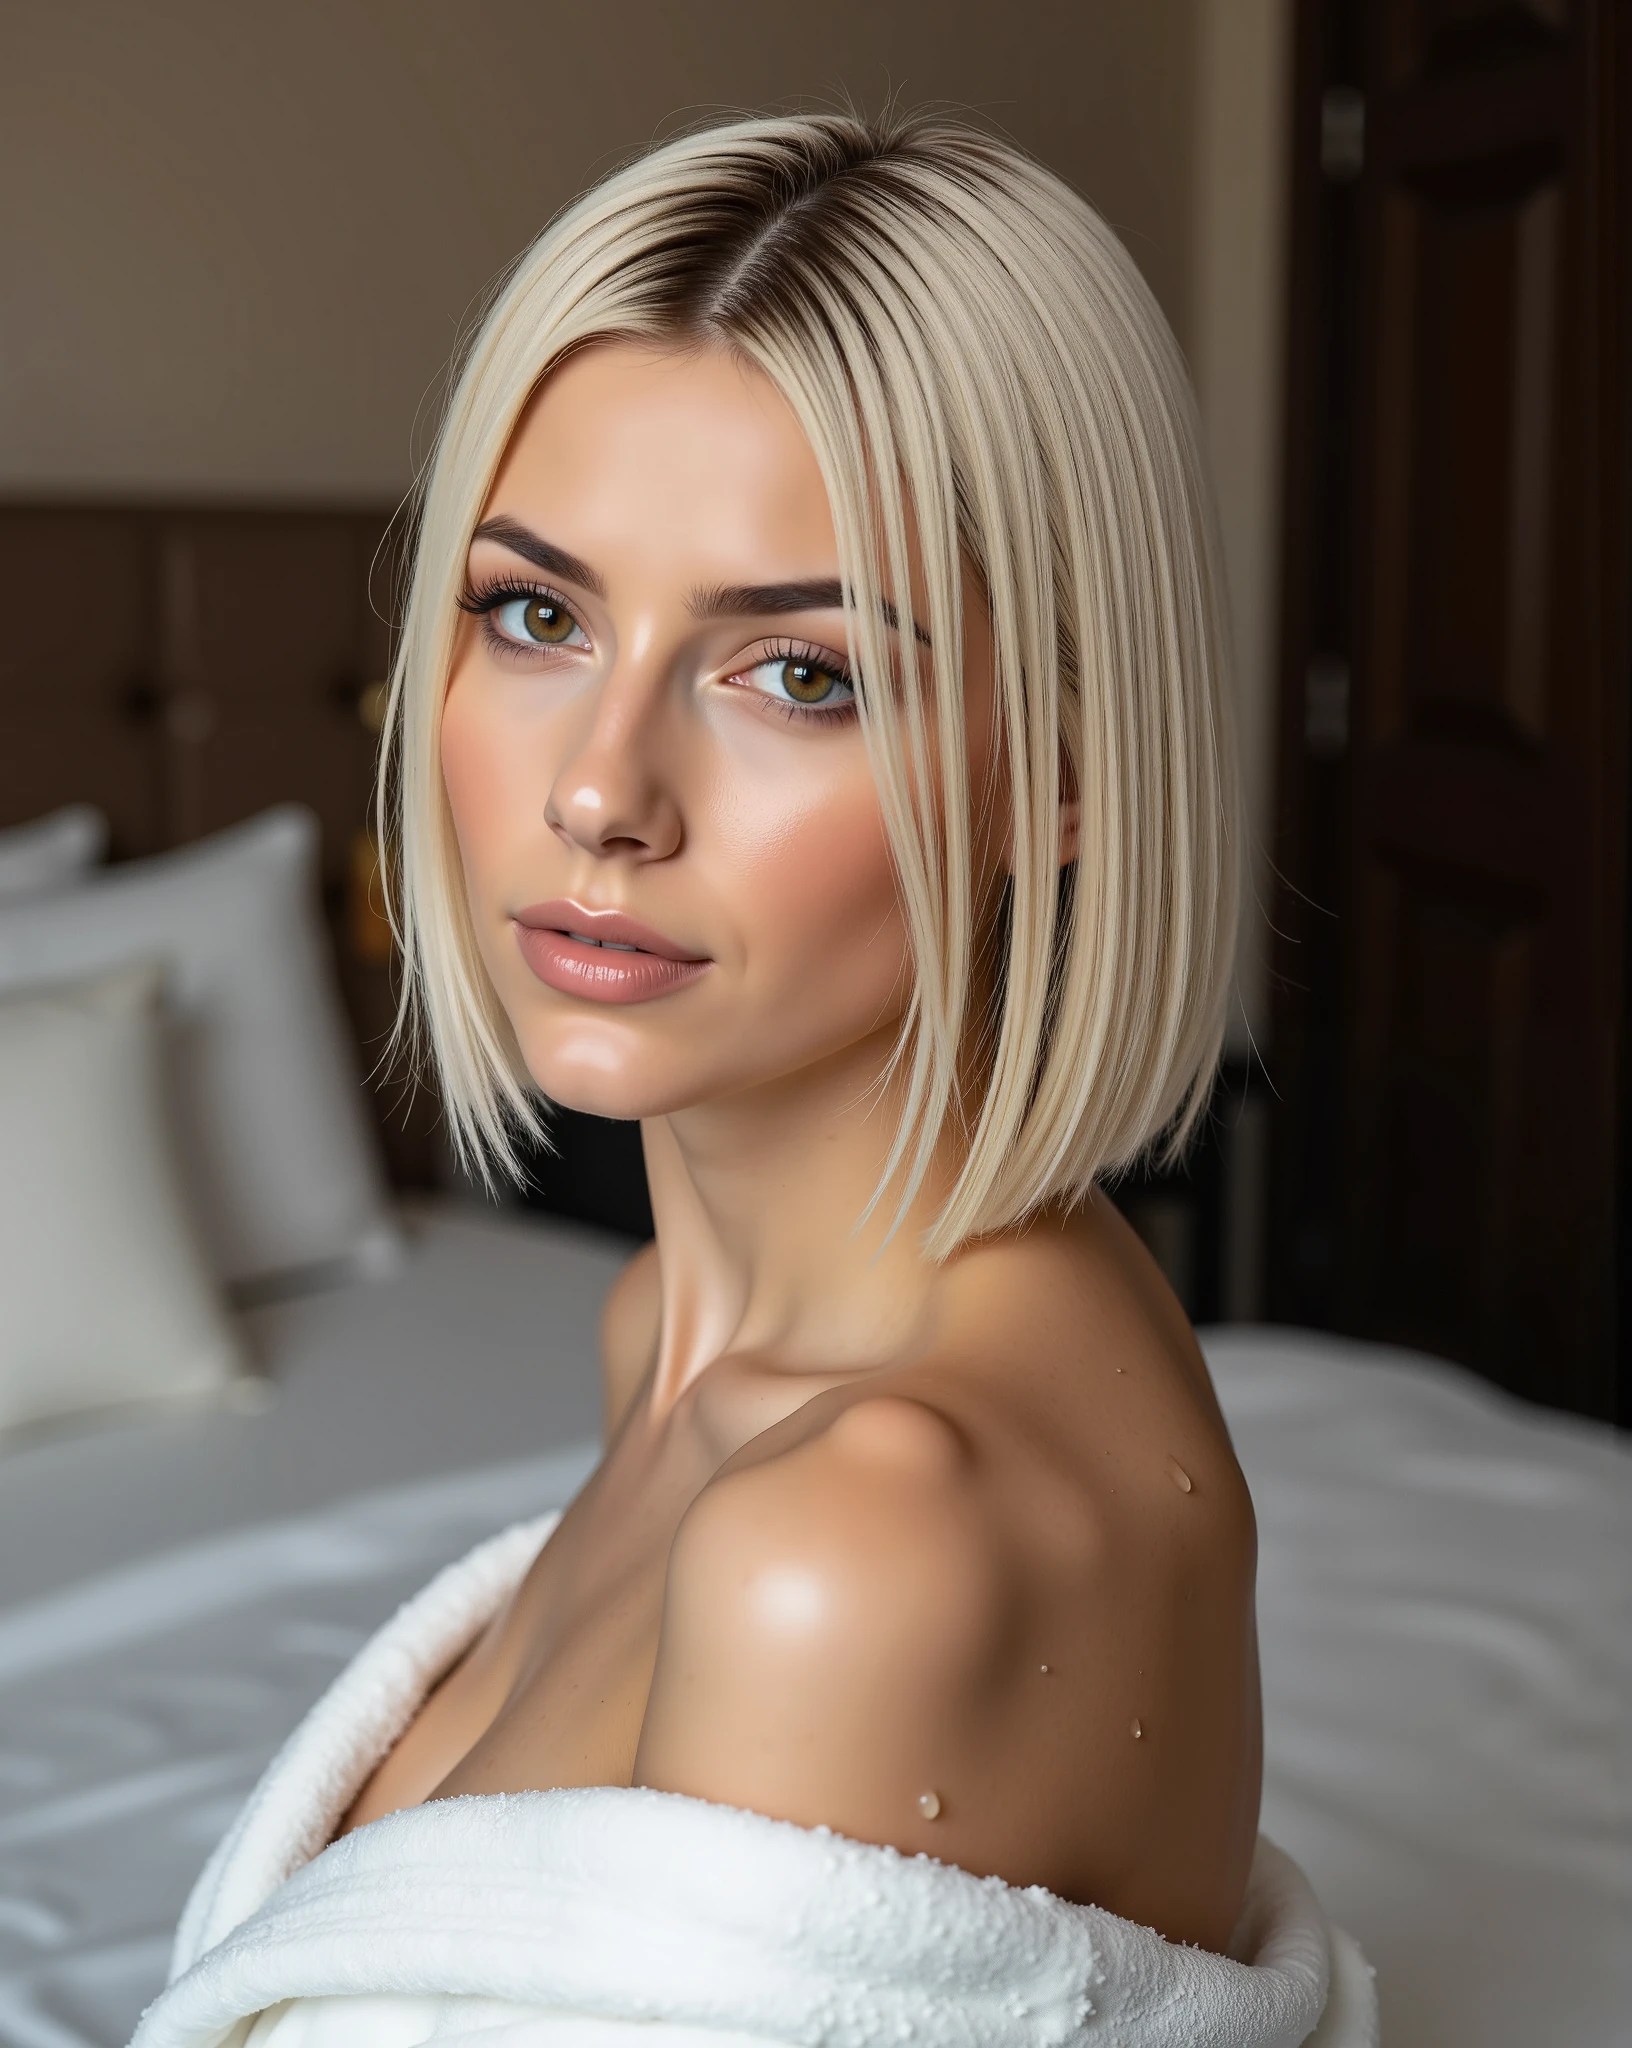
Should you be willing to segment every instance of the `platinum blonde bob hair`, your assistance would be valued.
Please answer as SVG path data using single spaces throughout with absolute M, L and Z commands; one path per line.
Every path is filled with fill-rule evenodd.
M 440 724 L 468 546 L 519 416 L 554 363 L 599 338 L 731 350 L 766 374 L 799 419 L 824 477 L 838 539 L 865 735 L 917 970 L 895 1062 L 903 1107 L 882 1180 L 905 1209 L 949 1133 L 962 1166 L 923 1243 L 932 1259 L 1049 1204 L 1070 1204 L 1160 1140 L 1177 1150 L 1201 1112 L 1221 1044 L 1238 912 L 1237 792 L 1219 572 L 1192 398 L 1178 346 L 1127 252 L 1087 204 L 1013 145 L 944 119 L 817 114 L 735 121 L 667 142 L 604 180 L 552 223 L 507 276 L 465 355 L 418 502 L 417 544 L 386 717 L 380 788 L 381 840 L 394 851 L 393 918 L 405 959 L 398 1035 L 429 1043 L 455 1148 L 481 1171 L 515 1166 L 517 1130 L 538 1130 L 541 1109 L 475 943 L 439 760 Z M 965 563 L 990 610 L 1000 742 L 1014 820 L 1002 904 L 977 903 L 973 824 L 960 651 Z M 932 658 L 885 619 L 909 616 L 913 542 Z M 1081 801 L 1079 851 L 1063 860 L 1061 790 Z

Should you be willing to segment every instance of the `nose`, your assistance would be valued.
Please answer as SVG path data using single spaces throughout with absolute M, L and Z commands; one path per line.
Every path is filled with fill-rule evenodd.
M 664 755 L 656 727 L 660 720 L 659 693 L 641 690 L 634 680 L 613 677 L 596 692 L 587 725 L 559 768 L 546 801 L 545 820 L 562 841 L 601 858 L 617 855 L 643 862 L 665 859 L 678 850 L 682 837 L 682 814 L 669 774 L 659 765 Z

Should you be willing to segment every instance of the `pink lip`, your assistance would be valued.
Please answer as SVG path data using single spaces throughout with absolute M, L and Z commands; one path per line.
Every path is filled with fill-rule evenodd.
M 555 991 L 617 1006 L 642 1002 L 672 992 L 698 978 L 710 963 L 707 957 L 690 953 L 638 921 L 614 910 L 590 910 L 563 898 L 534 905 L 512 915 L 522 955 L 536 977 Z

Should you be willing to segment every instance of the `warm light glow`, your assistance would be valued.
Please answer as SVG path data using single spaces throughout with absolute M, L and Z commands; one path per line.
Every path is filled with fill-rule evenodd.
M 750 1603 L 758 1618 L 776 1628 L 793 1632 L 804 1632 L 814 1628 L 824 1619 L 827 1605 L 825 1591 L 819 1578 L 808 1570 L 790 1566 L 772 1566 L 753 1574 L 748 1589 Z

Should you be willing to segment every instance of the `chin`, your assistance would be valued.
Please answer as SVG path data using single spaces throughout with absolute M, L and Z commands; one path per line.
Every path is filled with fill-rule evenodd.
M 610 1081 L 594 1082 L 579 1076 L 568 1082 L 549 1083 L 535 1075 L 535 1082 L 542 1094 L 558 1108 L 611 1120 L 634 1121 L 664 1114 L 668 1110 L 682 1105 L 670 1102 L 659 1104 L 653 1101 L 648 1091 L 641 1091 Z
M 689 1106 L 695 1094 L 677 1085 L 674 1077 L 653 1073 L 651 1060 L 629 1057 L 629 1047 L 606 1044 L 596 1033 L 575 1034 L 571 1045 L 522 1046 L 525 1063 L 536 1088 L 551 1102 L 564 1109 L 614 1120 L 631 1121 L 658 1116 Z

